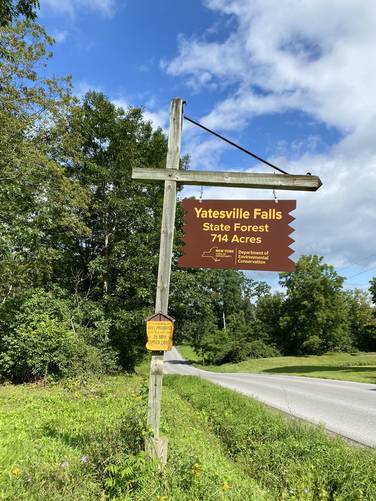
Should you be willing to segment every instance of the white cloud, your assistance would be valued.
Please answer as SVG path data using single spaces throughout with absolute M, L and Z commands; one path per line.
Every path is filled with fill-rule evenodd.
M 62 31 L 58 31 L 53 34 L 53 37 L 56 43 L 64 43 L 69 33 L 67 30 L 60 30 Z
M 220 165 L 220 158 L 222 153 L 226 147 L 224 144 L 215 139 L 209 139 L 203 140 L 201 135 L 192 135 L 190 138 L 189 134 L 184 142 L 183 151 L 186 151 L 190 156 L 190 168 L 193 170 L 218 170 Z
M 111 99 L 111 102 L 117 107 L 121 108 L 125 111 L 129 108 L 130 104 L 126 99 L 119 97 L 120 98 Z
M 78 11 L 82 9 L 87 9 L 98 12 L 103 15 L 109 17 L 114 14 L 115 8 L 116 0 L 43 0 L 42 5 L 42 13 L 44 10 L 58 14 L 64 14 L 72 17 L 75 16 Z
M 376 51 L 376 3 L 369 0 L 358 2 L 351 0 L 235 0 L 206 0 L 206 6 L 222 15 L 230 15 L 236 22 L 235 27 L 226 38 L 211 40 L 179 38 L 179 53 L 173 61 L 163 63 L 163 68 L 171 75 L 181 77 L 197 90 L 207 91 L 208 86 L 221 86 L 221 98 L 201 121 L 214 129 L 235 130 L 246 127 L 254 117 L 293 110 L 303 111 L 315 119 L 341 131 L 341 140 L 328 152 L 319 154 L 318 137 L 310 137 L 306 148 L 294 141 L 290 144 L 276 144 L 274 162 L 293 174 L 311 172 L 320 176 L 324 185 L 315 193 L 278 192 L 279 198 L 297 198 L 295 244 L 296 256 L 305 253 L 323 254 L 326 260 L 338 266 L 356 266 L 362 260 L 362 268 L 376 271 L 376 143 L 374 136 L 376 125 L 376 61 L 372 56 Z M 205 198 L 272 198 L 271 191 L 205 188 Z M 218 152 L 213 144 L 207 141 L 201 147 L 209 163 L 211 157 L 218 161 Z M 187 194 L 196 194 L 193 188 L 187 188 Z M 363 275 L 364 284 L 369 279 Z
M 167 111 L 163 110 L 151 111 L 147 109 L 144 109 L 144 111 L 143 115 L 145 119 L 146 120 L 151 122 L 154 128 L 158 128 L 158 127 L 162 128 L 166 133 L 167 130 L 169 117 L 169 113 Z
M 154 109 L 153 111 L 147 106 L 143 106 L 143 116 L 146 121 L 150 121 L 154 129 L 160 127 L 166 132 L 168 125 L 169 114 L 165 109 L 157 110 Z M 139 106 L 135 104 L 132 104 L 125 99 L 121 97 L 110 100 L 115 104 L 115 105 L 124 109 L 127 110 L 129 106 Z
M 87 92 L 92 91 L 99 92 L 103 92 L 101 88 L 98 86 L 90 83 L 86 81 L 82 80 L 83 81 L 80 81 L 76 84 L 74 86 L 75 95 L 80 98 L 83 98 Z
M 216 42 L 180 39 L 180 54 L 169 63 L 164 62 L 163 67 L 172 75 L 188 75 L 192 84 L 198 87 L 210 84 L 238 83 L 238 89 L 235 95 L 218 104 L 209 117 L 211 123 L 215 114 L 217 123 L 222 123 L 222 128 L 234 129 L 253 116 L 262 113 L 290 108 L 304 110 L 319 119 L 348 132 L 375 113 L 376 95 L 373 90 L 376 86 L 376 65 L 370 62 L 370 55 L 376 51 L 376 3 L 368 1 L 358 3 L 351 0 L 286 0 L 279 2 L 272 0 L 208 0 L 207 7 L 236 17 L 238 26 L 224 41 Z M 238 122 L 234 118 L 234 107 L 239 107 Z

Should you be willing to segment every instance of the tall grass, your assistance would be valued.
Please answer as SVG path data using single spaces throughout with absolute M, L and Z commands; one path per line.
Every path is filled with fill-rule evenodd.
M 376 455 L 374 451 L 351 447 L 340 440 L 333 439 L 317 428 L 292 421 L 273 412 L 255 401 L 196 378 L 169 376 L 164 379 L 161 432 L 169 438 L 169 461 L 162 470 L 144 454 L 144 441 L 150 432 L 146 429 L 147 379 L 139 376 L 117 376 L 88 381 L 68 381 L 50 386 L 32 385 L 0 387 L 0 499 L 28 501 L 124 500 L 153 501 L 216 501 L 235 500 L 239 501 L 312 500 L 376 500 Z
M 213 432 L 223 443 L 229 456 L 243 467 L 244 471 L 277 500 L 376 500 L 376 451 L 350 446 L 340 439 L 331 438 L 324 431 L 277 414 L 256 401 L 193 377 L 168 376 L 167 383 L 183 398 L 189 402 L 196 411 L 205 414 Z
M 144 453 L 144 441 L 149 432 L 146 428 L 147 392 L 146 379 L 138 376 L 117 376 L 88 381 L 70 381 L 50 386 L 37 385 L 9 386 L 0 387 L 0 499 L 34 501 L 106 500 L 183 501 L 193 500 L 218 501 L 227 499 L 240 500 L 263 500 L 269 498 L 241 468 L 229 459 L 221 442 L 211 431 L 204 414 L 196 411 L 171 388 L 165 389 L 163 405 L 163 427 L 170 440 L 170 453 L 168 465 L 161 471 Z

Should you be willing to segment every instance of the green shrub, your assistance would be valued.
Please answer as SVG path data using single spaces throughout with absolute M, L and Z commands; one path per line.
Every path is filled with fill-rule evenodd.
M 361 336 L 358 342 L 358 345 L 361 350 L 373 352 L 376 351 L 376 318 L 373 321 L 364 326 Z
M 311 335 L 307 340 L 302 343 L 302 351 L 304 354 L 317 355 L 323 354 L 325 350 L 324 347 L 322 339 L 319 336 L 315 335 Z
M 109 335 L 111 339 L 112 344 L 116 349 L 119 354 L 119 361 L 121 366 L 126 370 L 132 372 L 136 364 L 140 362 L 145 356 L 146 333 L 145 330 L 145 318 L 151 314 L 149 309 L 142 308 L 131 311 L 120 309 L 111 312 L 112 322 Z
M 280 355 L 279 351 L 272 345 L 268 345 L 264 341 L 260 340 L 247 341 L 245 338 L 241 339 L 232 339 L 226 330 L 210 332 L 204 336 L 199 349 L 200 354 L 206 363 L 218 364 L 231 363 L 236 363 L 241 362 L 250 358 L 260 358 L 275 357 Z
M 89 373 L 104 373 L 113 371 L 117 367 L 116 354 L 110 345 L 108 337 L 109 324 L 96 312 L 90 324 L 87 313 L 83 313 L 81 308 L 75 308 L 73 303 L 62 290 L 56 288 L 52 291 L 47 292 L 41 289 L 35 289 L 26 294 L 11 301 L 0 311 L 0 328 L 3 332 L 0 341 L 0 377 L 16 382 L 23 382 L 40 379 L 47 376 L 62 377 L 75 377 Z
M 218 364 L 223 363 L 231 349 L 231 342 L 227 329 L 221 330 L 213 330 L 205 333 L 199 345 L 198 350 L 203 359 L 205 363 L 211 363 Z
M 75 376 L 88 372 L 97 372 L 101 370 L 101 359 L 99 350 L 88 345 L 71 330 L 67 329 L 64 325 L 59 325 L 55 319 L 46 318 L 30 325 L 21 324 L 12 334 L 4 337 L 2 341 L 2 351 L 0 355 L 0 371 L 1 375 L 17 382 L 35 380 L 49 375 L 62 376 Z
M 248 358 L 264 358 L 275 357 L 280 356 L 280 353 L 276 347 L 272 345 L 267 344 L 261 340 L 255 340 L 248 343 L 246 348 L 247 350 L 247 356 L 242 360 L 246 360 Z

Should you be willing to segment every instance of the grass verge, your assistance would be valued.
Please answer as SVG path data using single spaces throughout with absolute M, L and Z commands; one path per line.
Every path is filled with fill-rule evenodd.
M 279 357 L 255 359 L 251 359 L 238 363 L 231 363 L 213 366 L 211 365 L 203 366 L 198 356 L 190 346 L 182 345 L 177 347 L 184 357 L 198 367 L 215 372 L 234 372 L 257 373 L 284 374 L 322 378 L 376 384 L 376 353 L 357 353 L 353 354 L 345 353 L 330 353 L 319 356 Z
M 347 500 L 356 501 L 376 499 L 376 453 L 372 450 L 352 448 L 339 439 L 333 439 L 317 428 L 288 420 L 253 400 L 193 377 L 166 376 L 163 395 L 162 416 L 162 431 L 169 439 L 169 462 L 162 472 L 144 455 L 143 444 L 149 432 L 145 428 L 147 400 L 146 379 L 140 376 L 115 376 L 85 382 L 73 381 L 47 386 L 40 385 L 4 386 L 0 388 L 0 499 L 38 501 L 94 500 L 193 501 L 256 500 Z
M 272 500 L 370 500 L 376 499 L 376 454 L 374 450 L 351 447 L 342 440 L 329 437 L 324 431 L 309 425 L 289 420 L 271 411 L 258 402 L 195 377 L 168 376 L 165 383 L 172 388 L 198 412 L 206 416 L 211 429 L 224 445 L 229 457 L 242 467 L 245 472 L 268 492 Z
M 161 472 L 143 453 L 143 444 L 148 432 L 145 428 L 147 403 L 146 380 L 139 376 L 116 376 L 88 382 L 70 381 L 52 386 L 32 385 L 0 387 L 0 499 L 13 500 L 113 500 L 174 501 L 203 500 L 207 501 L 234 500 L 264 500 L 270 498 L 242 468 L 230 459 L 221 441 L 211 430 L 205 414 L 194 410 L 171 386 L 164 391 L 162 426 L 170 441 L 169 465 Z
M 0 388 L 0 495 L 0 499 L 35 500 L 106 499 L 106 482 L 109 476 L 107 468 L 121 456 L 126 457 L 140 449 L 144 424 L 144 407 L 141 403 L 144 381 L 139 377 L 122 376 L 86 382 L 72 381 L 54 385 L 8 385 Z

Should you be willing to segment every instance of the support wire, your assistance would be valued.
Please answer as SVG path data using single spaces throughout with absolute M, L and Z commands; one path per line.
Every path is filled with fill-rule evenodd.
M 226 138 L 217 133 L 194 120 L 184 115 L 184 119 L 203 129 L 222 140 L 242 151 L 263 163 L 284 174 L 290 175 L 285 171 L 264 159 L 255 154 L 241 146 Z

